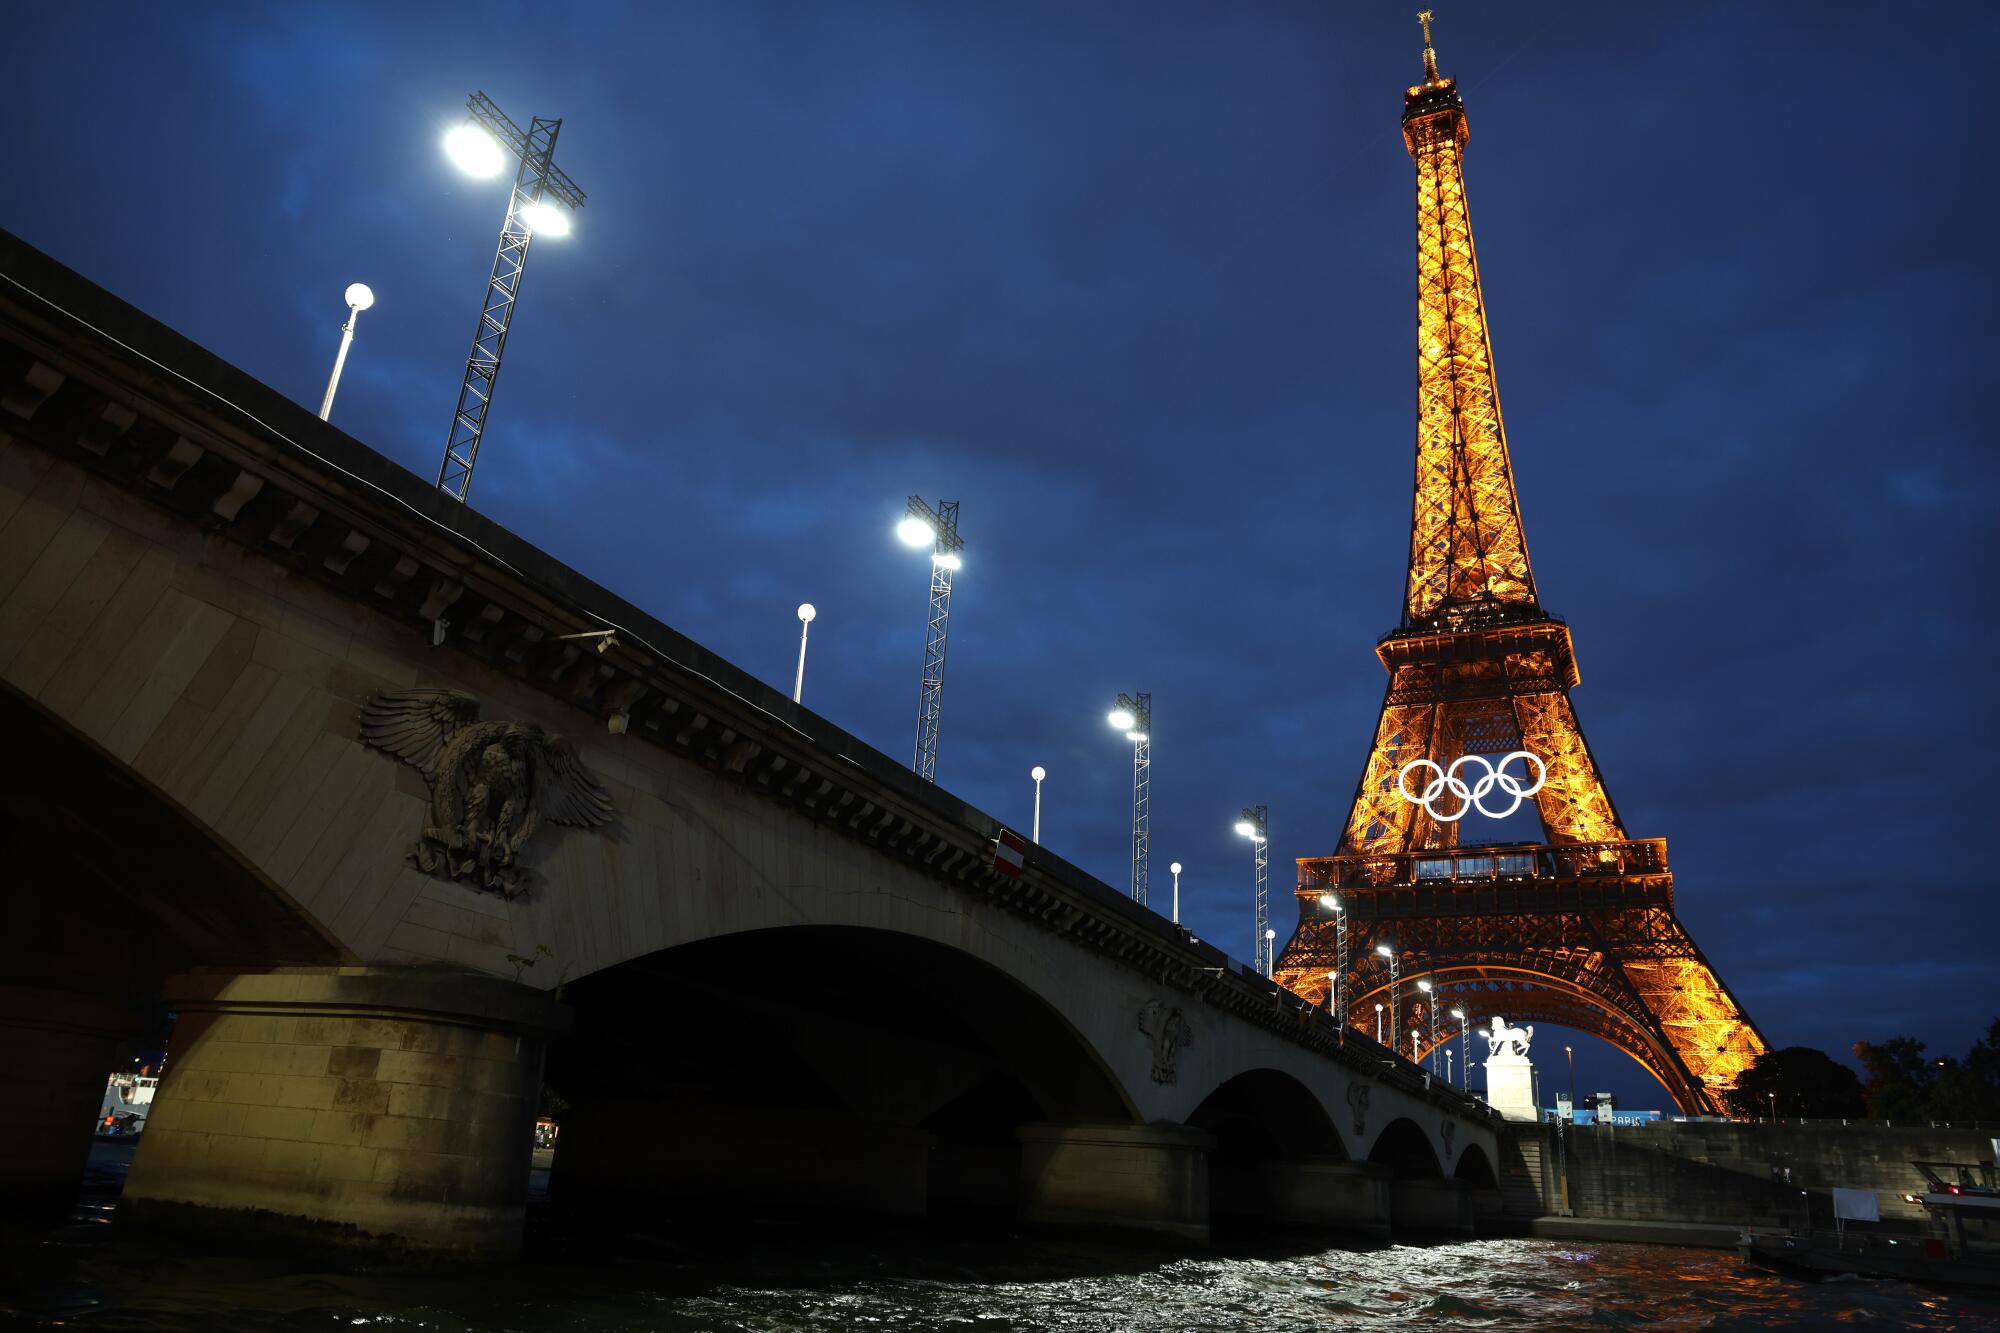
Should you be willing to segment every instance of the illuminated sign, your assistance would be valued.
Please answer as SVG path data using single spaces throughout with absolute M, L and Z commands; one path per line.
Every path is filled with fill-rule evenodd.
M 1489 818 L 1502 819 L 1514 813 L 1525 799 L 1541 791 L 1546 779 L 1546 766 L 1538 757 L 1527 751 L 1511 751 L 1496 765 L 1478 753 L 1460 756 L 1447 768 L 1427 758 L 1413 759 L 1399 770 L 1396 789 L 1406 802 L 1421 805 L 1432 818 L 1441 822 L 1455 822 L 1474 809 Z M 1408 774 L 1416 768 L 1427 768 L 1436 775 L 1424 784 L 1421 795 L 1412 794 L 1407 785 Z M 1505 809 L 1489 809 L 1483 801 L 1496 787 L 1511 800 Z M 1436 803 L 1440 797 L 1448 795 L 1461 802 L 1455 813 L 1441 813 Z M 1517 758 L 1525 762 L 1521 779 L 1506 771 Z M 1484 771 L 1468 783 L 1460 774 L 1470 766 Z M 1534 766 L 1535 774 L 1532 784 L 1523 785 L 1528 763 Z

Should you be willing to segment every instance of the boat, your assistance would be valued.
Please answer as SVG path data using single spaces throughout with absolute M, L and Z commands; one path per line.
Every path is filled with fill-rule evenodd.
M 95 1134 L 101 1138 L 130 1136 L 142 1133 L 160 1080 L 145 1070 L 138 1074 L 114 1074 L 110 1076 L 95 1124 Z
M 2000 1182 L 1996 1182 L 1994 1162 L 1974 1163 L 1916 1161 L 1911 1164 L 1926 1178 L 1923 1189 L 1903 1194 L 1904 1201 L 1922 1206 L 1926 1216 L 1925 1231 L 1898 1234 L 1855 1226 L 1838 1227 L 1834 1233 L 1742 1234 L 1736 1247 L 1743 1260 L 1815 1280 L 1846 1277 L 1893 1278 L 1922 1284 L 2000 1291 Z

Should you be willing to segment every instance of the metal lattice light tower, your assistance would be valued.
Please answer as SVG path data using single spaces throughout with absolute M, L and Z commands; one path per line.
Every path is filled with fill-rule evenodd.
M 1427 1039 L 1431 1071 L 1435 1074 L 1438 1061 L 1437 1016 L 1437 1008 L 1440 998 L 1434 982 L 1430 977 L 1418 981 L 1418 987 L 1425 997 L 1426 1018 L 1429 1031 Z
M 1268 805 L 1242 808 L 1241 818 L 1235 826 L 1236 833 L 1252 840 L 1255 885 L 1254 896 L 1256 968 L 1260 975 L 1272 975 L 1273 937 L 1268 925 L 1269 911 L 1268 871 L 1269 862 Z
M 1335 970 L 1329 974 L 1329 1005 L 1344 1040 L 1348 1016 L 1348 949 L 1347 924 L 1344 907 L 1337 895 L 1322 892 L 1318 901 L 1325 911 L 1332 914 L 1335 923 L 1336 943 Z
M 1131 898 L 1142 905 L 1148 902 L 1150 795 L 1150 734 L 1151 730 L 1150 693 L 1142 692 L 1133 697 L 1121 692 L 1107 719 L 1113 727 L 1123 731 L 1134 746 L 1132 825 Z
M 1399 956 L 1393 944 L 1384 941 L 1376 945 L 1376 953 L 1387 960 L 1390 972 L 1389 991 L 1390 1018 L 1389 1023 L 1390 1037 L 1393 1042 L 1399 1029 L 1399 987 L 1400 975 Z
M 898 525 L 897 532 L 906 545 L 931 547 L 932 574 L 913 768 L 923 780 L 934 783 L 941 722 L 942 697 L 953 574 L 962 564 L 962 543 L 957 530 L 959 507 L 958 501 L 940 501 L 935 511 L 918 496 L 908 498 L 906 516 Z
M 572 210 L 584 207 L 584 192 L 552 162 L 561 120 L 534 118 L 525 133 L 482 92 L 475 92 L 468 101 L 472 122 L 447 135 L 447 149 L 462 168 L 476 175 L 496 175 L 509 151 L 520 161 L 436 484 L 462 503 L 467 497 L 530 245 L 536 231 L 556 237 L 569 232 L 568 215 L 544 200 L 550 196 Z

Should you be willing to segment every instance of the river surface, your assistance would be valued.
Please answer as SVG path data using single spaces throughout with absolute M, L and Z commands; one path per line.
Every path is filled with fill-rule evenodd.
M 509 1267 L 449 1274 L 332 1270 L 267 1255 L 232 1255 L 119 1234 L 111 1224 L 123 1162 L 101 1149 L 75 1220 L 65 1226 L 0 1233 L 0 1326 L 170 1333 L 355 1329 L 559 1333 L 980 1333 L 1373 1329 L 1533 1330 L 1830 1328 L 2000 1330 L 2000 1303 L 1883 1281 L 1802 1282 L 1744 1267 L 1732 1253 L 1639 1245 L 1499 1240 L 1297 1254 L 1242 1244 L 1198 1255 L 1000 1235 L 941 1236 L 921 1229 L 806 1228 L 749 1222 L 698 1225 L 661 1219 L 573 1219 L 541 1204 L 533 1210 L 527 1256 Z

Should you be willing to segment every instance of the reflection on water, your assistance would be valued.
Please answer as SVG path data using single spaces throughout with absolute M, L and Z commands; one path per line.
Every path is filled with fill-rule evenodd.
M 613 1223 L 536 1208 L 527 1258 L 506 1268 L 448 1275 L 324 1271 L 269 1257 L 218 1257 L 116 1235 L 107 1223 L 121 1165 L 100 1158 L 92 1197 L 70 1227 L 0 1236 L 0 1310 L 26 1325 L 102 1330 L 287 1330 L 352 1328 L 594 1333 L 796 1333 L 945 1330 L 955 1333 L 1349 1329 L 1381 1324 L 1420 1329 L 1752 1329 L 1838 1326 L 1963 1330 L 2000 1328 L 2000 1304 L 1885 1282 L 1802 1283 L 1742 1267 L 1733 1254 L 1657 1247 L 1504 1240 L 1293 1255 L 1248 1246 L 1197 1255 L 1004 1236 L 940 1238 L 922 1231 L 740 1225 L 723 1230 L 655 1217 Z

